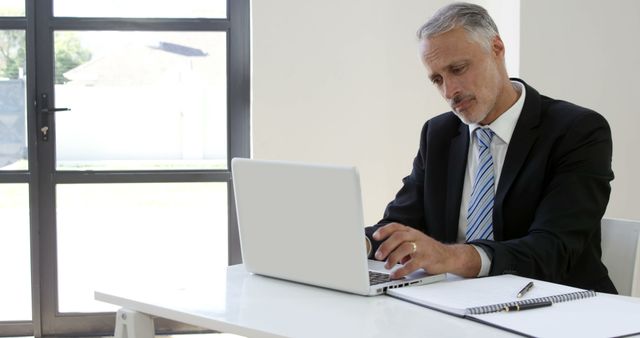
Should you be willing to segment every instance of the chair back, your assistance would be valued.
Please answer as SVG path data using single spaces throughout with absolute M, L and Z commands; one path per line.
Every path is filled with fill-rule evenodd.
M 608 269 L 609 275 L 620 294 L 629 296 L 640 297 L 640 221 L 604 218 L 601 223 L 602 237 L 602 260 Z

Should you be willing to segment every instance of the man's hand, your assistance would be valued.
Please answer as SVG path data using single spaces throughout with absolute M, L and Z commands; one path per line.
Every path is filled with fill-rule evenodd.
M 447 272 L 453 273 L 465 277 L 475 277 L 480 270 L 481 262 L 476 249 L 469 245 L 460 244 L 446 245 L 437 241 L 423 233 L 417 230 L 399 223 L 390 223 L 378 229 L 372 236 L 376 241 L 383 241 L 374 256 L 378 260 L 386 260 L 385 267 L 389 269 L 398 263 L 404 266 L 394 271 L 391 277 L 395 279 L 403 277 L 421 268 L 431 274 L 437 274 Z

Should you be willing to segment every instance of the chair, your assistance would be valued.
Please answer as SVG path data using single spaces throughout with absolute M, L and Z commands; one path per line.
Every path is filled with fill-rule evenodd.
M 604 218 L 601 223 L 602 237 L 602 260 L 609 271 L 609 275 L 620 294 L 629 296 L 640 297 L 640 221 L 636 221 L 616 219 L 610 219 Z

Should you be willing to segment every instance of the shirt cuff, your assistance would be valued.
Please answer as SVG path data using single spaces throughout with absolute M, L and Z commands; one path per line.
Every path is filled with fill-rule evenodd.
M 471 244 L 472 247 L 474 247 L 480 256 L 481 262 L 481 267 L 477 277 L 483 277 L 488 276 L 491 265 L 492 260 L 491 259 L 485 250 L 481 247 Z

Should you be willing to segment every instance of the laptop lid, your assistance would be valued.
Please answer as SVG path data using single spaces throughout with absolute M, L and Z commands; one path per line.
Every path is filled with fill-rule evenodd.
M 369 282 L 369 269 L 386 272 L 381 262 L 367 260 L 364 232 L 364 224 L 359 176 L 356 167 L 336 166 L 276 161 L 254 160 L 235 158 L 231 162 L 243 263 L 248 271 L 259 274 L 329 288 L 365 295 L 381 294 L 389 288 L 430 283 L 444 279 L 445 275 L 429 275 L 420 270 L 400 280 L 395 280 L 373 286 Z

